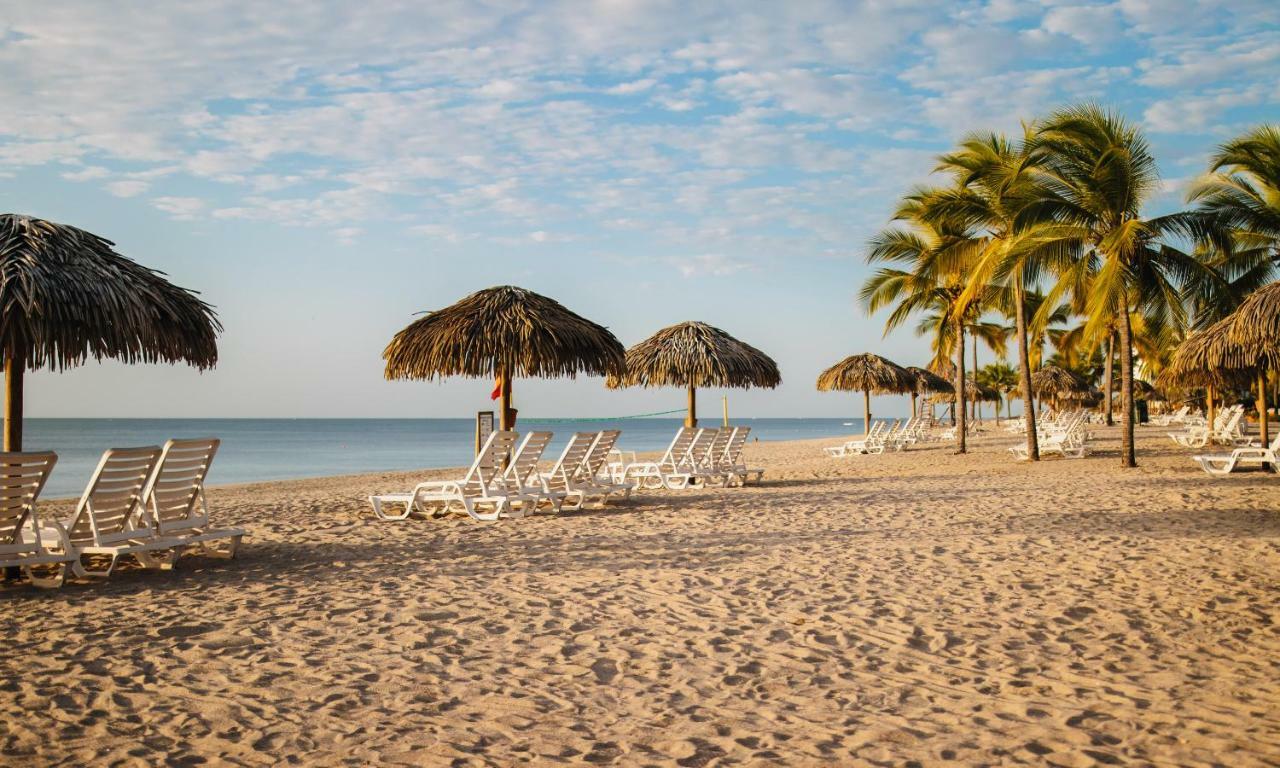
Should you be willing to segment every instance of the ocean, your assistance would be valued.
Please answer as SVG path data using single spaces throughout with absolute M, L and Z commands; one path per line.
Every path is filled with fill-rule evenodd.
M 469 464 L 473 455 L 474 419 L 52 419 L 28 418 L 24 424 L 24 448 L 31 451 L 54 450 L 60 458 L 42 496 L 49 498 L 79 496 L 103 451 L 109 448 L 160 445 L 169 438 L 216 437 L 223 441 L 207 482 L 213 485 L 383 471 L 462 466 Z M 546 454 L 554 457 L 563 447 L 572 432 L 615 428 L 623 431 L 618 446 L 624 450 L 649 451 L 665 449 L 682 420 L 673 418 L 641 418 L 621 420 L 521 419 L 517 430 L 550 430 L 557 434 Z M 843 436 L 862 433 L 861 419 L 807 419 L 763 418 L 734 420 L 734 424 L 752 427 L 752 437 L 767 441 Z M 719 426 L 717 420 L 703 420 L 704 426 Z

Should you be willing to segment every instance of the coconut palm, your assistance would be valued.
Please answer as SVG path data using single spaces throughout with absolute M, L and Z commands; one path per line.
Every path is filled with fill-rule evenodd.
M 1219 250 L 1245 260 L 1275 263 L 1280 256 L 1280 125 L 1262 125 L 1220 146 L 1212 158 L 1209 173 L 1192 186 L 1187 200 L 1197 204 L 1201 227 L 1199 232 Z
M 1029 459 L 1039 460 L 1033 395 L 1030 383 L 1032 368 L 1029 335 L 1028 293 L 1059 254 L 1034 236 L 1039 219 L 1028 215 L 1027 205 L 1038 197 L 1036 170 L 1045 156 L 1027 136 L 1017 142 L 997 133 L 974 133 L 962 139 L 956 150 L 940 157 L 936 170 L 952 175 L 958 186 L 941 191 L 930 207 L 939 214 L 957 218 L 987 235 L 981 255 L 975 259 L 968 288 L 962 297 L 966 302 L 998 286 L 1006 294 L 1002 302 L 1014 318 L 1014 335 L 1018 350 L 1018 363 L 1027 425 L 1026 436 Z
M 929 209 L 929 201 L 935 198 L 935 190 L 922 189 L 905 198 L 893 218 L 906 226 L 886 229 L 872 239 L 868 259 L 869 263 L 888 262 L 905 265 L 905 269 L 884 267 L 878 270 L 862 286 L 860 297 L 870 313 L 893 304 L 885 325 L 886 335 L 913 315 L 933 313 L 936 319 L 935 355 L 949 351 L 955 358 L 954 385 L 957 403 L 966 402 L 964 331 L 989 295 L 980 294 L 962 302 L 973 259 L 983 246 L 983 240 L 964 221 L 939 215 Z M 967 452 L 965 408 L 957 409 L 958 453 Z M 950 335 L 953 341 L 948 345 L 943 339 Z
M 988 365 L 982 368 L 979 374 L 979 381 L 1001 393 L 1006 409 L 1006 414 L 1011 415 L 1008 411 L 1008 402 L 1004 400 L 1018 385 L 1019 377 L 1015 368 L 1002 360 Z M 999 407 L 1001 403 L 997 403 L 997 424 L 999 420 L 1000 411 Z
M 1143 219 L 1143 205 L 1157 189 L 1158 177 L 1155 160 L 1140 130 L 1119 116 L 1092 104 L 1059 110 L 1038 126 L 1034 142 L 1045 158 L 1037 171 L 1043 196 L 1027 208 L 1041 224 L 1036 234 L 1037 240 L 1056 254 L 1073 253 L 1074 266 L 1058 269 L 1058 290 L 1078 291 L 1084 297 L 1088 331 L 1098 334 L 1114 322 L 1119 342 L 1122 407 L 1122 465 L 1135 466 L 1133 407 L 1134 354 L 1132 312 L 1139 311 L 1185 322 L 1185 309 L 1180 291 L 1205 272 L 1197 259 L 1168 245 L 1166 240 L 1193 231 L 1184 213 Z

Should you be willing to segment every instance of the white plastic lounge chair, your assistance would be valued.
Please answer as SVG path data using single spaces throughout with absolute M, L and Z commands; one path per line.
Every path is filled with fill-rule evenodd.
M 1266 447 L 1258 444 L 1234 449 L 1230 454 L 1210 455 L 1200 455 L 1192 457 L 1208 474 L 1219 476 L 1229 475 L 1238 465 L 1251 464 L 1270 464 L 1274 470 L 1280 471 L 1280 462 L 1277 458 L 1280 454 L 1280 433 Z
M 886 427 L 885 422 L 875 422 L 865 437 L 848 441 L 841 445 L 824 447 L 824 452 L 833 457 L 845 457 L 863 453 L 867 445 L 874 445 L 875 441 L 879 440 Z
M 458 505 L 472 519 L 483 522 L 497 521 L 511 501 L 527 501 L 527 497 L 509 495 L 501 481 L 502 463 L 514 446 L 518 436 L 513 431 L 494 431 L 489 437 L 464 477 L 458 480 L 420 482 L 411 492 L 383 494 L 370 496 L 375 515 L 381 520 L 405 520 L 414 510 L 428 517 L 453 513 Z M 382 506 L 389 503 L 404 504 L 404 512 L 398 515 L 386 512 Z
M 518 499 L 519 512 L 523 515 L 535 511 L 543 500 L 549 502 L 554 510 L 558 511 L 562 497 L 544 494 L 538 471 L 538 464 L 547 446 L 553 437 L 553 433 L 544 431 L 534 431 L 526 434 L 501 477 L 505 490 L 510 498 Z M 515 509 L 509 509 L 508 514 L 514 514 Z
M 1226 408 L 1218 414 L 1212 427 L 1204 426 L 1190 426 L 1185 433 L 1168 433 L 1174 442 L 1183 447 L 1200 448 L 1211 442 L 1234 444 L 1241 442 L 1243 438 L 1239 425 L 1243 415 L 1243 407 L 1238 405 Z
M 617 494 L 627 499 L 638 484 L 631 482 L 615 482 L 607 472 L 607 462 L 621 433 L 619 430 L 602 430 L 598 435 L 580 464 L 577 471 L 569 477 L 570 487 L 582 493 L 584 501 L 589 496 L 599 496 L 598 503 L 603 506 L 610 496 Z
M 1151 424 L 1157 426 L 1165 427 L 1183 423 L 1190 412 L 1190 405 L 1185 405 L 1177 411 L 1157 416 L 1151 419 Z
M 652 490 L 662 488 L 677 490 L 685 488 L 689 485 L 691 477 L 682 464 L 694 439 L 698 432 L 697 428 L 680 427 L 660 461 L 633 462 L 623 465 L 620 474 L 615 474 L 615 481 L 624 482 L 634 480 L 639 483 L 639 487 Z
M 586 499 L 582 488 L 573 482 L 587 455 L 598 438 L 599 434 L 595 432 L 579 432 L 573 434 L 568 443 L 548 473 L 541 474 L 538 479 L 541 485 L 541 497 L 551 501 L 554 511 L 560 512 L 568 502 L 571 510 L 581 509 Z M 571 497 L 574 501 L 569 503 Z
M 64 583 L 68 565 L 75 557 L 59 528 L 42 529 L 35 504 L 57 461 L 57 455 L 52 452 L 1 452 L 0 457 L 0 568 L 17 567 L 36 586 L 42 588 L 57 588 Z
M 764 470 L 760 468 L 749 468 L 742 462 L 742 454 L 751 431 L 750 427 L 740 426 L 732 429 L 731 439 L 726 447 L 721 467 L 725 471 L 730 485 L 736 478 L 737 484 L 745 486 L 748 482 L 753 475 L 757 483 L 762 481 Z
M 210 466 L 220 444 L 219 439 L 200 439 L 170 440 L 165 444 L 155 470 L 144 491 L 141 514 L 148 516 L 146 523 L 160 537 L 174 540 L 182 547 L 180 554 L 191 550 L 214 557 L 229 559 L 234 557 L 245 531 L 239 528 L 216 529 L 210 526 L 204 483 Z
M 66 536 L 75 559 L 72 563 L 72 572 L 77 576 L 109 577 L 121 557 L 131 556 L 147 569 L 171 569 L 177 556 L 176 547 L 182 546 L 180 541 L 157 536 L 149 515 L 141 512 L 144 492 L 162 454 L 160 446 L 110 450 L 104 453 L 71 517 L 54 527 Z M 108 562 L 105 569 L 91 564 L 86 558 L 105 557 Z
M 725 482 L 725 472 L 717 466 L 713 448 L 720 439 L 721 429 L 704 428 L 698 430 L 683 460 L 677 464 L 678 468 L 688 475 L 690 484 L 705 486 L 711 481 Z M 728 444 L 721 441 L 720 446 Z

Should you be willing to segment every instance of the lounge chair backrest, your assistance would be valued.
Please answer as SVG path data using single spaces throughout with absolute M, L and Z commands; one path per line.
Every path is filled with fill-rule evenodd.
M 578 477 L 589 480 L 599 475 L 618 439 L 621 434 L 620 430 L 604 430 L 599 433 L 581 462 L 577 473 Z
M 527 434 L 517 449 L 503 476 L 509 488 L 516 489 L 527 484 L 529 478 L 537 472 L 537 466 L 547 446 L 553 437 L 553 433 L 545 431 L 534 431 Z
M 0 554 L 14 554 L 36 551 L 39 547 L 34 536 L 24 544 L 22 532 L 25 525 L 34 533 L 38 528 L 38 521 L 35 516 L 35 503 L 57 461 L 56 452 L 0 452 Z
M 736 465 L 739 461 L 751 431 L 750 427 L 741 426 L 734 428 L 732 436 L 725 450 L 724 457 L 724 462 L 728 465 Z
M 579 432 L 573 434 L 565 448 L 553 466 L 551 471 L 546 477 L 547 490 L 564 492 L 571 489 L 571 480 L 577 474 L 588 452 L 597 439 L 599 433 L 593 432 Z
M 107 545 L 154 534 L 147 514 L 137 514 L 142 503 L 144 489 L 153 473 L 163 451 L 157 446 L 138 448 L 112 449 L 105 451 L 73 513 L 66 527 L 70 540 L 74 543 L 90 542 L 95 545 Z
M 698 431 L 697 428 L 682 427 L 677 432 L 671 443 L 659 463 L 661 467 L 673 469 L 683 463 L 690 447 Z
M 713 466 L 722 463 L 725 455 L 733 436 L 734 428 L 724 428 L 718 430 L 716 435 L 709 448 L 706 456 L 703 461 L 704 465 Z
M 462 495 L 470 497 L 484 496 L 492 489 L 501 484 L 501 476 L 504 470 L 503 462 L 515 446 L 519 434 L 513 431 L 498 430 L 491 433 L 460 484 Z
M 709 449 L 716 439 L 719 429 L 699 429 L 680 464 L 686 467 L 698 468 L 702 466 L 706 459 Z
M 217 438 L 200 439 L 170 440 L 165 444 L 158 462 L 143 494 L 145 514 L 151 518 L 148 522 L 160 534 L 208 526 L 208 514 L 204 496 L 204 484 L 212 461 L 220 444 Z

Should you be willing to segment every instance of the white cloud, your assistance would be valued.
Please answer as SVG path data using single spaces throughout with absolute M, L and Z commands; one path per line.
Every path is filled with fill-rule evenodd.
M 125 198 L 134 197 L 141 194 L 147 190 L 150 185 L 146 181 L 136 180 L 123 180 L 108 183 L 106 186 L 107 191 L 114 196 Z
M 156 208 L 167 213 L 172 217 L 179 220 L 191 220 L 204 209 L 204 202 L 198 198 L 173 196 L 153 197 L 151 201 Z

